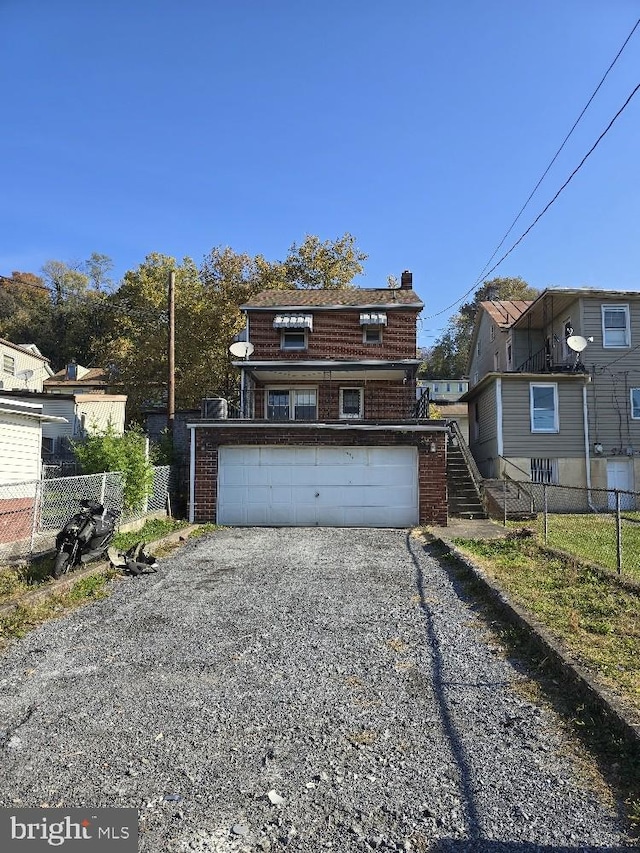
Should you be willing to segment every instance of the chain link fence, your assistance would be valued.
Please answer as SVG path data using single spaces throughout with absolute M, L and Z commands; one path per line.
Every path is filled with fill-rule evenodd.
M 154 478 L 152 490 L 146 501 L 134 510 L 124 511 L 122 475 L 118 472 L 57 478 L 49 478 L 36 481 L 0 485 L 0 559 L 24 557 L 53 547 L 55 536 L 72 514 L 78 510 L 80 500 L 89 499 L 98 501 L 107 507 L 121 511 L 120 523 L 131 521 L 168 508 L 168 499 L 171 482 L 171 466 L 154 467 Z
M 591 489 L 504 479 L 494 493 L 494 503 L 499 505 L 504 525 L 516 521 L 534 527 L 539 540 L 544 544 L 570 553 L 588 562 L 596 564 L 640 583 L 640 493 L 617 490 Z

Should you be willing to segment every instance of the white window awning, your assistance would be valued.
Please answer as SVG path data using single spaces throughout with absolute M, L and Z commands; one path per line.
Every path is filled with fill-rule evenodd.
M 360 325 L 383 326 L 387 326 L 387 314 L 383 312 L 379 312 L 375 313 L 364 313 L 360 314 Z
M 313 326 L 313 317 L 309 314 L 305 315 L 297 314 L 282 314 L 276 316 L 273 323 L 273 328 L 290 329 L 307 329 L 312 330 Z

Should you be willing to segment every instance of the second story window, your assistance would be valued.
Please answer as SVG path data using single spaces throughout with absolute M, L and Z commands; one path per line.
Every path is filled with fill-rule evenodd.
M 382 343 L 382 327 L 363 327 L 363 342 L 366 344 L 378 344 Z
M 3 373 L 14 376 L 15 374 L 15 359 L 11 356 L 3 355 Z
M 306 331 L 282 331 L 281 336 L 281 349 L 286 350 L 303 350 L 307 348 L 307 342 Z
M 628 305 L 602 305 L 602 312 L 603 348 L 622 348 L 630 346 L 630 330 L 629 309 Z
M 291 314 L 281 314 L 274 317 L 273 324 L 273 328 L 281 331 L 281 349 L 286 350 L 301 350 L 307 348 L 307 334 L 313 330 L 313 319 L 312 315 Z

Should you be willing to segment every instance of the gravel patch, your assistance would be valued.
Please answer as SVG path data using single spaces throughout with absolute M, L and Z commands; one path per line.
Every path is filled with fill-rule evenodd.
M 0 805 L 133 806 L 139 809 L 141 853 L 280 851 L 457 851 L 612 850 L 628 844 L 622 819 L 573 768 L 567 743 L 553 711 L 525 699 L 518 687 L 526 678 L 490 644 L 441 565 L 404 531 L 384 530 L 227 528 L 190 542 L 161 564 L 158 574 L 115 582 L 111 597 L 46 625 L 14 644 L 0 660 Z

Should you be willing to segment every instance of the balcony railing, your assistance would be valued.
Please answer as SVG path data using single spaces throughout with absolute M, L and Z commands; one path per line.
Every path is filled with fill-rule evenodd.
M 552 354 L 546 344 L 516 368 L 516 372 L 525 373 L 583 373 L 587 371 L 579 356 L 568 363 L 558 363 L 554 362 Z
M 276 390 L 258 389 L 244 392 L 233 399 L 212 398 L 203 402 L 202 417 L 209 419 L 237 419 L 267 422 L 385 421 L 390 422 L 429 419 L 429 402 L 427 393 L 416 400 L 415 388 L 409 385 L 390 388 L 380 389 L 369 387 L 356 388 L 314 389 L 301 388 Z

